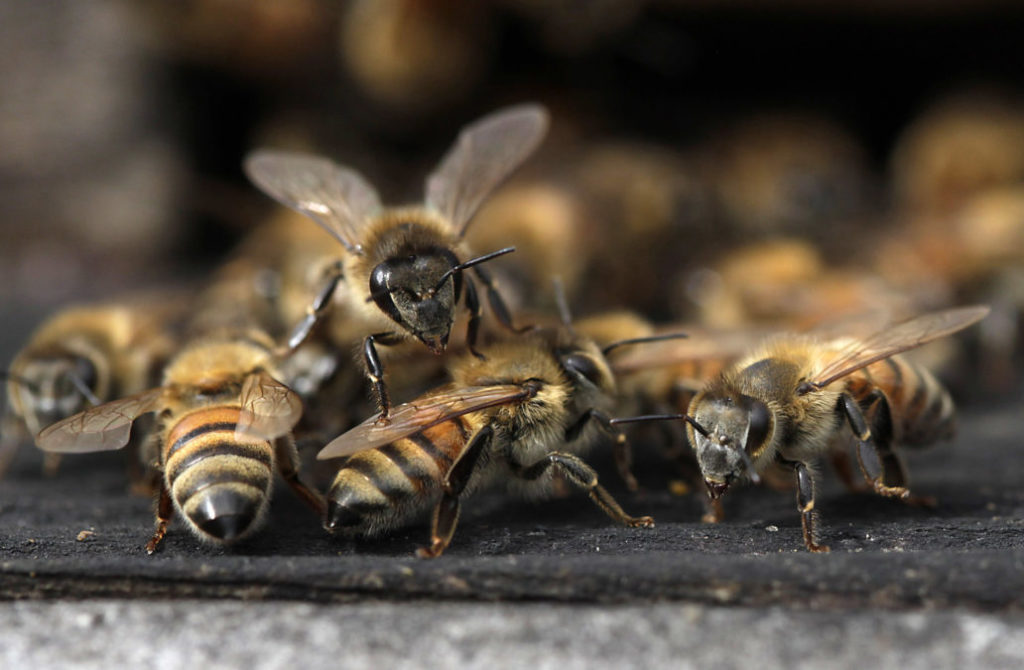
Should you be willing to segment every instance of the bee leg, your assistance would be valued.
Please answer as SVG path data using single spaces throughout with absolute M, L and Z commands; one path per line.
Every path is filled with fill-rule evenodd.
M 593 421 L 614 438 L 613 455 L 617 469 L 628 490 L 634 492 L 639 491 L 639 485 L 632 471 L 633 457 L 631 447 L 624 433 L 611 423 L 611 419 L 603 412 L 597 409 L 591 408 L 583 413 L 580 418 L 566 429 L 565 436 L 565 442 L 572 442 L 579 438 L 588 423 Z
M 815 539 L 814 483 L 812 474 L 805 463 L 796 461 L 786 461 L 780 459 L 780 463 L 793 469 L 796 477 L 798 510 L 801 514 L 803 537 L 806 548 L 810 551 L 816 553 L 826 553 L 830 551 L 828 546 L 818 544 Z
M 339 283 L 343 277 L 340 261 L 334 264 L 332 272 L 318 294 L 306 309 L 306 315 L 293 329 L 285 345 L 276 352 L 280 357 L 289 354 L 299 347 L 308 337 L 314 327 L 326 313 L 331 303 L 331 299 Z
M 174 508 L 172 499 L 166 486 L 165 480 L 161 479 L 159 495 L 157 506 L 156 519 L 156 528 L 152 537 L 145 546 L 147 554 L 152 555 L 164 539 L 168 526 L 174 515 Z
M 434 511 L 432 521 L 431 542 L 429 546 L 417 549 L 416 555 L 421 558 L 435 558 L 440 556 L 449 545 L 453 536 L 460 512 L 460 504 L 459 497 L 469 481 L 481 454 L 489 444 L 493 436 L 493 428 L 489 424 L 477 432 L 460 456 L 453 464 L 443 482 L 443 494 Z
M 45 477 L 54 477 L 57 475 L 62 459 L 62 455 L 55 453 L 44 453 L 42 470 Z
M 511 315 L 503 299 L 497 289 L 496 284 L 488 272 L 482 266 L 474 266 L 473 270 L 486 288 L 487 292 L 489 305 L 500 323 L 509 330 L 516 333 L 523 333 L 532 329 L 532 326 L 520 327 L 514 327 Z
M 834 470 L 842 483 L 847 490 L 852 493 L 860 493 L 866 490 L 863 483 L 858 483 L 855 477 L 849 454 L 844 448 L 835 448 L 829 454 L 829 458 Z
M 599 485 L 597 473 L 581 459 L 574 455 L 560 452 L 551 452 L 535 463 L 527 466 L 512 462 L 508 463 L 516 476 L 529 481 L 538 479 L 552 466 L 558 466 L 569 482 L 586 491 L 591 499 L 612 519 L 627 526 L 649 528 L 654 526 L 654 521 L 650 516 L 632 517 L 625 512 L 606 489 Z
M 724 510 L 721 499 L 712 499 L 708 496 L 703 496 L 706 503 L 705 511 L 700 520 L 705 523 L 719 523 L 724 520 Z
M 476 346 L 482 313 L 481 307 L 475 285 L 468 276 L 463 279 L 465 279 L 465 302 L 470 314 L 467 326 L 467 332 L 466 339 L 467 347 L 474 356 L 481 360 L 486 360 L 486 357 L 477 350 Z
M 875 431 L 870 427 L 857 401 L 850 394 L 842 393 L 840 402 L 850 425 L 858 441 L 857 453 L 858 461 L 863 474 L 877 494 L 888 497 L 909 498 L 909 491 L 904 485 L 890 485 L 886 483 L 886 461 L 890 466 L 890 475 L 894 466 L 898 471 L 902 471 L 902 465 L 891 450 L 892 428 L 891 414 L 888 403 L 883 394 L 876 390 L 869 396 L 874 413 Z M 905 482 L 905 478 L 901 475 L 896 478 Z
M 870 432 L 870 448 L 859 442 L 858 455 L 862 470 L 867 478 L 868 474 L 867 467 L 875 467 L 877 474 L 868 478 L 873 490 L 880 495 L 897 498 L 907 504 L 915 506 L 934 507 L 938 504 L 933 496 L 915 496 L 909 492 L 906 469 L 902 461 L 892 448 L 893 425 L 890 406 L 887 398 L 882 391 L 877 389 L 869 396 L 870 404 L 868 410 L 872 417 Z M 874 453 L 861 454 L 866 450 Z
M 389 423 L 390 401 L 386 385 L 383 380 L 384 370 L 376 349 L 376 344 L 387 346 L 399 343 L 400 337 L 394 332 L 385 332 L 370 335 L 365 338 L 363 348 L 364 362 L 366 366 L 368 376 L 372 383 L 380 411 L 380 415 L 377 421 L 379 425 Z
M 276 458 L 279 471 L 288 484 L 303 502 L 313 509 L 320 519 L 324 519 L 326 515 L 326 503 L 324 497 L 299 478 L 299 457 L 294 439 L 290 434 L 279 438 L 275 442 Z
M 0 426 L 0 479 L 4 475 L 12 462 L 20 444 L 20 440 L 15 435 L 14 431 L 12 430 L 13 422 L 5 420 Z

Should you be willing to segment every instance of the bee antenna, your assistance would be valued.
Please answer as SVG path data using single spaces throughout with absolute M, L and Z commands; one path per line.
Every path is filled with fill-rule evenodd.
M 564 284 L 559 276 L 552 277 L 553 290 L 556 303 L 562 323 L 574 336 L 575 332 L 572 326 L 573 319 L 566 294 Z
M 659 414 L 655 415 L 642 415 L 631 417 L 615 418 L 610 420 L 611 425 L 649 421 L 664 420 L 683 420 L 690 424 L 699 433 L 705 437 L 709 437 L 709 432 L 694 419 L 686 414 Z
M 84 382 L 76 375 L 71 375 L 70 380 L 75 387 L 86 399 L 94 407 L 103 403 Z
M 602 348 L 602 352 L 606 357 L 609 352 L 619 347 L 628 345 L 653 342 L 676 339 L 683 339 L 688 338 L 688 334 L 680 332 L 676 333 L 671 333 L 620 340 L 609 344 Z
M 507 247 L 466 261 L 454 266 L 444 273 L 433 290 L 435 291 L 439 290 L 446 280 L 454 274 L 501 256 L 514 252 L 516 247 Z
M 0 370 L 0 379 L 7 379 L 12 381 L 25 387 L 31 391 L 35 392 L 39 391 L 38 385 L 18 375 L 16 375 L 6 370 Z

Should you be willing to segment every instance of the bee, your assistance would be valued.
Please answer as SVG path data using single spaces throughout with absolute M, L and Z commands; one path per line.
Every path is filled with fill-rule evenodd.
M 322 497 L 298 478 L 298 456 L 289 432 L 301 416 L 302 404 L 298 396 L 280 381 L 275 358 L 275 341 L 264 333 L 254 330 L 246 332 L 227 331 L 198 338 L 183 348 L 170 362 L 164 372 L 162 386 L 97 406 L 50 426 L 39 434 L 35 443 L 44 451 L 77 453 L 120 449 L 128 443 L 133 423 L 143 414 L 157 412 L 157 429 L 153 445 L 162 477 L 157 506 L 155 532 L 145 547 L 151 555 L 160 545 L 175 514 L 180 515 L 200 539 L 225 544 L 238 541 L 257 528 L 265 516 L 275 471 L 279 471 L 298 496 L 322 516 L 324 509 Z
M 702 389 L 689 405 L 687 432 L 711 499 L 716 500 L 734 483 L 746 479 L 758 481 L 760 474 L 775 464 L 794 472 L 805 546 L 812 552 L 829 551 L 815 540 L 813 463 L 833 446 L 847 424 L 857 440 L 856 456 L 861 470 L 872 489 L 880 495 L 921 502 L 910 496 L 906 472 L 893 446 L 897 444 L 924 446 L 952 434 L 954 426 L 954 406 L 949 394 L 929 372 L 895 355 L 973 325 L 988 313 L 988 307 L 975 306 L 928 313 L 863 338 L 839 338 L 823 342 L 797 337 L 779 338 L 731 365 Z
M 485 360 L 466 354 L 451 365 L 452 382 L 395 409 L 391 423 L 384 426 L 370 419 L 328 444 L 318 455 L 319 460 L 348 456 L 327 492 L 326 530 L 370 537 L 405 524 L 433 509 L 431 543 L 417 552 L 420 557 L 438 557 L 450 544 L 459 516 L 461 499 L 477 490 L 504 486 L 514 492 L 537 498 L 550 494 L 556 471 L 570 484 L 583 489 L 611 519 L 631 527 L 653 527 L 650 516 L 630 517 L 599 483 L 597 473 L 580 458 L 593 441 L 584 431 L 592 421 L 614 435 L 622 436 L 604 412 L 615 394 L 615 382 L 604 355 L 593 341 L 560 328 L 546 328 L 488 347 Z
M 546 131 L 548 115 L 540 106 L 525 105 L 498 111 L 464 128 L 456 143 L 426 181 L 425 205 L 383 209 L 377 191 L 357 172 L 319 157 L 265 150 L 256 151 L 245 160 L 245 170 L 251 180 L 271 197 L 316 221 L 342 244 L 346 251 L 336 274 L 328 279 L 292 338 L 302 338 L 335 300 L 340 300 L 360 332 L 364 362 L 380 408 L 380 422 L 387 423 L 391 406 L 376 345 L 390 346 L 408 339 L 419 340 L 437 355 L 446 349 L 457 305 L 463 298 L 470 313 L 466 343 L 474 353 L 481 315 L 480 303 L 474 281 L 462 271 L 472 267 L 487 290 L 489 302 L 500 323 L 515 331 L 510 314 L 490 277 L 478 264 L 512 249 L 471 259 L 463 239 L 471 218 L 488 194 L 535 149 Z M 340 298 L 333 297 L 343 281 Z
M 142 391 L 159 378 L 161 368 L 171 356 L 176 340 L 176 326 L 184 312 L 184 301 L 175 295 L 159 294 L 133 298 L 121 302 L 72 307 L 60 311 L 41 325 L 14 359 L 5 375 L 7 400 L 0 446 L 0 476 L 6 470 L 19 444 L 53 423 L 111 399 Z M 59 456 L 48 455 L 44 465 L 46 471 L 53 475 L 59 463 Z

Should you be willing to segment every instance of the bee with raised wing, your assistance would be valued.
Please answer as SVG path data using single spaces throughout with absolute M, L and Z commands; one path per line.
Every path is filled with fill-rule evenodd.
M 258 330 L 244 332 L 230 331 L 198 338 L 183 348 L 165 368 L 162 386 L 95 407 L 50 426 L 37 436 L 36 444 L 47 452 L 78 453 L 119 449 L 128 444 L 133 424 L 142 415 L 156 411 L 158 428 L 154 437 L 157 465 L 162 474 L 154 534 L 145 547 L 148 553 L 155 552 L 177 512 L 200 539 L 224 544 L 238 541 L 257 528 L 265 516 L 275 472 L 280 472 L 299 497 L 322 516 L 324 508 L 323 498 L 298 478 L 298 457 L 289 432 L 301 416 L 302 404 L 298 396 L 278 380 L 274 341 Z
M 426 181 L 425 204 L 408 207 L 384 208 L 375 189 L 358 173 L 324 158 L 269 150 L 257 150 L 245 160 L 245 170 L 252 181 L 270 196 L 314 220 L 338 240 L 345 249 L 338 272 L 329 279 L 292 337 L 300 340 L 332 304 L 341 302 L 345 322 L 355 324 L 362 343 L 363 358 L 379 404 L 382 424 L 389 419 L 390 402 L 376 345 L 392 345 L 411 338 L 420 341 L 436 354 L 446 350 L 458 303 L 463 300 L 470 313 L 466 344 L 474 353 L 482 309 L 474 282 L 464 271 L 471 267 L 486 288 L 491 306 L 500 322 L 514 331 L 512 320 L 491 278 L 478 264 L 512 249 L 473 258 L 462 239 L 474 214 L 487 195 L 537 147 L 549 124 L 546 112 L 537 105 L 523 105 L 495 112 L 466 127 L 453 147 Z
M 621 437 L 604 412 L 615 392 L 615 382 L 603 353 L 591 340 L 562 329 L 541 329 L 486 348 L 484 360 L 468 354 L 458 358 L 450 367 L 452 382 L 396 409 L 386 426 L 370 419 L 328 444 L 317 457 L 323 459 L 347 456 L 327 493 L 326 529 L 350 535 L 372 536 L 411 522 L 433 509 L 431 543 L 417 552 L 422 557 L 438 557 L 449 545 L 456 527 L 462 498 L 479 489 L 504 487 L 516 493 L 534 497 L 549 495 L 556 470 L 571 484 L 582 489 L 611 519 L 631 527 L 651 527 L 651 517 L 630 517 L 598 482 L 597 473 L 579 457 L 593 444 L 594 431 L 583 432 L 592 421 Z
M 725 369 L 699 392 L 689 406 L 687 432 L 711 498 L 717 499 L 736 482 L 756 478 L 773 464 L 794 472 L 805 545 L 812 552 L 829 551 L 815 537 L 813 463 L 832 448 L 848 424 L 857 441 L 856 456 L 863 475 L 877 494 L 912 501 L 904 466 L 892 448 L 896 445 L 926 445 L 952 434 L 955 407 L 948 393 L 928 371 L 896 355 L 956 332 L 983 319 L 989 308 L 979 305 L 926 314 L 862 338 L 838 338 L 824 342 L 807 336 L 777 337 Z

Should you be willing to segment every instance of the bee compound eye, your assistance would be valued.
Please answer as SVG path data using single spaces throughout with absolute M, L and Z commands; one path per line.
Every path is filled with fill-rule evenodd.
M 566 369 L 575 372 L 582 376 L 594 385 L 599 385 L 602 377 L 601 371 L 594 360 L 590 357 L 579 353 L 566 356 L 563 360 L 563 364 Z
M 375 267 L 371 273 L 369 281 L 370 297 L 385 314 L 395 321 L 401 323 L 401 316 L 391 293 L 390 282 L 392 270 L 388 262 L 383 262 Z

